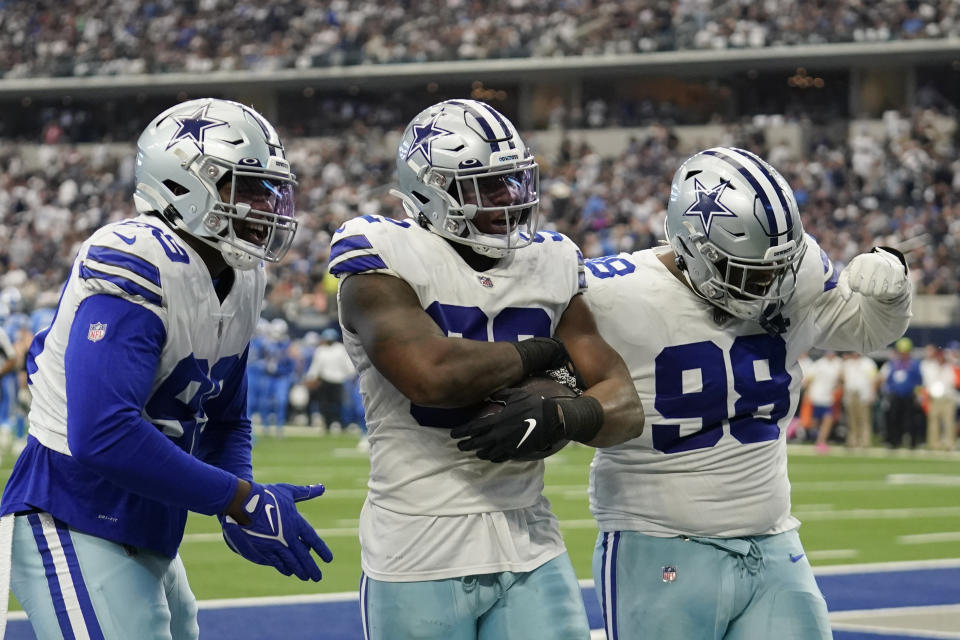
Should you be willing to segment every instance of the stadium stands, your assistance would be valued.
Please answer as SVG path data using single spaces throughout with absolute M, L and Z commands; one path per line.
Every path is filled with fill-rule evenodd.
M 222 0 L 183 2 L 136 0 L 89 0 L 64 13 L 57 2 L 6 0 L 0 22 L 0 68 L 5 78 L 111 75 L 182 71 L 200 73 L 218 70 L 264 70 L 448 60 L 618 54 L 687 49 L 717 49 L 960 36 L 959 7 L 950 0 L 809 3 L 796 0 L 741 1 L 718 3 L 690 0 L 680 2 L 628 0 L 613 3 L 590 0 L 501 0 L 479 3 L 460 0 L 349 3 L 342 0 L 298 0 L 287 2 L 229 2 Z

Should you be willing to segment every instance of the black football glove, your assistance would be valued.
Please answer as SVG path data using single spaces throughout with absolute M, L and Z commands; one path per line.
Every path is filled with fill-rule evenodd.
M 466 438 L 457 443 L 461 451 L 475 451 L 479 458 L 499 463 L 514 458 L 523 457 L 548 448 L 566 437 L 555 399 L 542 397 L 517 388 L 507 388 L 494 393 L 488 400 L 504 405 L 503 409 L 493 414 L 476 418 L 451 430 L 451 436 L 457 439 Z

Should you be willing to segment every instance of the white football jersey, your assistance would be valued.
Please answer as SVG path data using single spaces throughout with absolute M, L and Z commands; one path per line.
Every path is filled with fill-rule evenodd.
M 734 318 L 719 326 L 713 319 L 713 308 L 675 277 L 658 258 L 668 246 L 587 261 L 587 299 L 604 338 L 625 358 L 646 412 L 644 434 L 621 445 L 597 450 L 591 467 L 590 507 L 602 531 L 631 530 L 654 536 L 686 535 L 728 537 L 777 533 L 799 526 L 791 515 L 785 431 L 797 408 L 802 379 L 798 358 L 810 348 L 870 352 L 901 336 L 910 318 L 910 297 L 900 305 L 883 304 L 855 293 L 845 302 L 836 288 L 838 273 L 814 240 L 807 235 L 807 250 L 800 269 L 796 294 L 782 313 L 788 324 L 784 334 L 773 338 L 756 324 Z
M 494 464 L 477 458 L 474 452 L 460 452 L 449 430 L 467 419 L 473 410 L 436 409 L 414 405 L 374 367 L 356 335 L 343 328 L 344 343 L 357 369 L 366 414 L 371 458 L 368 503 L 361 518 L 361 541 L 365 540 L 364 570 L 381 579 L 440 577 L 442 568 L 457 565 L 458 558 L 446 557 L 434 547 L 427 565 L 407 566 L 389 554 L 389 548 L 409 545 L 412 524 L 405 522 L 405 529 L 382 525 L 385 516 L 422 516 L 434 525 L 416 530 L 453 546 L 462 539 L 446 540 L 438 531 L 437 516 L 459 516 L 530 508 L 540 504 L 543 481 L 543 461 Z M 552 335 L 569 302 L 584 286 L 582 258 L 576 245 L 560 233 L 539 232 L 531 245 L 509 253 L 491 269 L 480 273 L 472 270 L 446 241 L 409 220 L 396 220 L 375 216 L 364 216 L 349 221 L 335 234 L 331 248 L 330 272 L 342 279 L 354 274 L 388 274 L 402 279 L 414 289 L 424 310 L 447 335 L 485 341 L 509 341 Z M 469 561 L 491 566 L 507 567 L 494 558 L 474 558 Z M 370 558 L 374 546 L 385 548 L 381 559 Z M 450 554 L 467 557 L 471 552 L 461 547 Z M 466 530 L 458 526 L 449 530 L 449 535 Z M 427 573 L 435 564 L 437 572 Z
M 35 359 L 35 370 L 30 372 L 33 398 L 29 415 L 29 433 L 47 448 L 69 455 L 67 436 L 65 353 L 75 312 L 85 298 L 103 293 L 129 300 L 155 313 L 165 326 L 167 336 L 144 416 L 189 452 L 203 427 L 202 401 L 219 393 L 216 367 L 226 367 L 243 355 L 257 323 L 264 293 L 265 279 L 263 266 L 247 271 L 235 270 L 236 281 L 222 305 L 217 298 L 208 269 L 197 253 L 175 235 L 161 220 L 146 214 L 133 219 L 110 224 L 98 230 L 82 245 L 62 294 L 57 314 L 46 336 L 34 348 L 42 347 Z M 87 330 L 88 340 L 100 340 L 115 327 L 90 325 Z M 90 363 L 90 376 L 110 375 L 109 363 Z M 199 412 L 198 420 L 183 421 L 184 405 Z

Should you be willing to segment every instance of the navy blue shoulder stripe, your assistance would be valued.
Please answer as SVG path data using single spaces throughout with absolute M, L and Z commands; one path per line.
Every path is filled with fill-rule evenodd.
M 136 255 L 106 246 L 94 245 L 88 250 L 87 257 L 98 262 L 131 271 L 159 287 L 161 286 L 161 279 L 159 269 L 151 263 Z
M 329 261 L 332 261 L 347 252 L 360 249 L 373 249 L 372 245 L 365 235 L 359 234 L 357 235 L 345 236 L 335 241 L 331 246 Z
M 360 273 L 377 270 L 383 270 L 388 268 L 385 262 L 378 255 L 361 255 L 356 257 L 347 259 L 330 266 L 330 273 L 335 276 Z
M 821 260 L 823 267 L 824 273 L 827 277 L 824 282 L 823 289 L 825 292 L 837 287 L 840 270 L 837 269 L 830 259 L 826 252 L 821 247 Z
M 162 297 L 156 293 L 125 277 L 118 275 L 105 273 L 92 268 L 86 265 L 86 263 L 81 263 L 79 274 L 84 280 L 95 279 L 101 280 L 112 283 L 128 294 L 140 296 L 152 304 L 160 306 L 162 302 Z

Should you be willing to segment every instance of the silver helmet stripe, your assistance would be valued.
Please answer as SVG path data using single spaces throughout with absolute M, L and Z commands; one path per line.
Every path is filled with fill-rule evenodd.
M 717 147 L 703 151 L 703 153 L 722 159 L 735 168 L 748 182 L 754 189 L 760 199 L 770 227 L 770 246 L 781 244 L 778 239 L 782 235 L 789 232 L 788 226 L 789 210 L 786 206 L 786 202 L 781 200 L 781 207 L 774 206 L 771 195 L 779 195 L 779 187 L 767 172 L 760 173 L 752 162 L 745 164 L 733 154 L 731 148 Z M 742 154 L 740 158 L 746 158 Z

